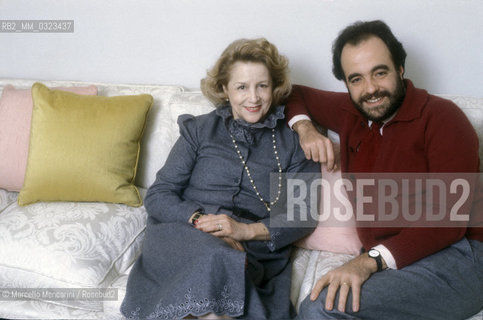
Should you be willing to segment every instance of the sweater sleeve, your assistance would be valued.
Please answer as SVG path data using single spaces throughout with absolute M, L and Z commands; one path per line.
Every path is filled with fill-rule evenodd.
M 477 136 L 471 124 L 461 110 L 449 101 L 438 98 L 432 97 L 433 101 L 426 106 L 430 112 L 426 123 L 425 146 L 429 173 L 445 173 L 451 175 L 459 173 L 479 173 L 478 142 Z M 465 235 L 466 227 L 436 227 L 434 228 L 403 228 L 400 233 L 381 242 L 393 255 L 399 269 L 445 248 L 458 241 Z M 453 198 L 447 197 L 446 211 L 445 216 L 449 221 Z M 473 197 L 477 179 L 470 179 L 470 200 Z M 466 202 L 463 210 L 468 214 L 471 209 L 471 201 Z M 424 209 L 429 208 L 425 204 Z
M 155 182 L 148 190 L 144 202 L 145 207 L 149 216 L 161 222 L 187 222 L 191 215 L 196 211 L 201 209 L 201 205 L 183 198 L 183 191 L 187 187 L 193 169 L 196 163 L 198 144 L 196 132 L 196 119 L 190 115 L 183 115 L 178 118 L 178 123 L 180 127 L 180 136 L 170 152 L 165 164 L 157 173 Z
M 345 116 L 344 111 L 344 106 L 348 105 L 351 106 L 349 95 L 347 93 L 326 91 L 299 85 L 294 85 L 291 93 L 287 101 L 286 108 L 287 122 L 297 115 L 306 115 L 324 127 L 337 132 Z

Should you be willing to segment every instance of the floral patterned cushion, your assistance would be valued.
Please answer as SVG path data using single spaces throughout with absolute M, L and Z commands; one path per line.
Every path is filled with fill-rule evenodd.
M 479 139 L 480 143 L 479 147 L 480 167 L 480 171 L 483 172 L 483 99 L 481 98 L 460 96 L 440 95 L 444 98 L 452 101 L 462 109 L 475 129 Z
M 6 190 L 2 189 L 0 189 L 0 213 L 11 204 L 15 202 L 18 194 L 17 192 L 10 192 Z
M 15 201 L 16 193 L 7 193 L 1 189 L 0 196 L 0 208 L 4 207 L 0 214 L 0 288 L 9 292 L 14 288 L 102 288 L 107 287 L 126 271 L 140 253 L 147 214 L 143 207 L 135 208 L 124 205 L 103 203 L 77 203 L 71 202 L 39 203 L 20 208 Z M 52 304 L 64 305 L 86 310 L 102 311 L 102 300 L 52 300 Z

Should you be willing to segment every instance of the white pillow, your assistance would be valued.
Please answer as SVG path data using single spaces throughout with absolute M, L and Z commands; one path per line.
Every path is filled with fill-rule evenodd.
M 0 188 L 0 213 L 6 208 L 13 203 L 16 202 L 17 197 L 18 193 L 16 192 L 11 192 Z
M 167 132 L 171 130 L 172 123 L 169 115 L 168 104 L 173 94 L 184 91 L 184 88 L 180 86 L 141 85 L 108 85 L 96 84 L 99 96 L 133 95 L 138 94 L 149 94 L 153 96 L 154 101 L 147 119 L 142 141 L 139 159 L 138 170 L 136 176 L 136 185 L 144 188 L 148 188 L 154 183 L 157 171 L 163 166 L 171 146 L 166 143 L 166 138 Z
M 120 204 L 60 202 L 56 203 L 38 203 L 21 208 L 14 202 L 1 213 L 0 226 L 0 289 L 7 290 L 11 288 L 103 288 L 107 287 L 132 264 L 140 253 L 147 215 L 143 207 L 135 208 Z M 52 304 L 58 304 L 86 310 L 102 311 L 103 300 L 72 300 L 66 301 L 52 300 Z
M 189 92 L 176 93 L 172 95 L 168 105 L 168 110 L 170 117 L 170 121 L 172 124 L 172 131 L 169 137 L 170 142 L 172 146 L 175 142 L 179 136 L 179 128 L 177 122 L 179 116 L 183 114 L 190 114 L 196 116 L 208 113 L 215 110 L 215 106 L 199 91 L 193 91 Z

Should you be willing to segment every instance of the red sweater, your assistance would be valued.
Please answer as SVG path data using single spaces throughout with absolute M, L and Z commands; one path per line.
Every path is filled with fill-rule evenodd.
M 406 88 L 406 96 L 395 117 L 385 124 L 382 142 L 374 164 L 375 172 L 386 173 L 472 173 L 479 172 L 478 139 L 475 130 L 462 111 L 452 102 L 429 94 L 424 90 L 415 88 L 410 80 L 405 80 Z M 301 86 L 294 86 L 293 91 L 287 102 L 287 119 L 290 120 L 294 115 L 306 114 L 321 125 L 338 133 L 340 137 L 341 151 L 341 166 L 343 172 L 353 172 L 357 151 L 364 147 L 363 139 L 369 132 L 368 120 L 356 110 L 348 93 L 329 92 Z M 466 232 L 466 228 L 358 228 L 358 234 L 366 250 L 380 243 L 390 250 L 396 261 L 397 267 L 401 268 L 438 251 L 460 240 Z M 467 234 L 468 238 L 483 240 L 483 228 L 476 228 Z M 478 215 L 479 225 L 483 226 L 482 216 L 483 204 L 483 197 L 481 192 L 475 196 L 480 197 Z

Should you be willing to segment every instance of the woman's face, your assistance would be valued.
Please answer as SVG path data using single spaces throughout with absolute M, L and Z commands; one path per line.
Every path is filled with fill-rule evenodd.
M 232 112 L 235 119 L 242 119 L 250 123 L 255 123 L 264 119 L 270 109 L 272 101 L 272 81 L 268 68 L 262 63 L 237 61 L 231 66 L 229 81 L 226 86 L 223 86 L 224 91 L 228 98 L 232 107 Z

